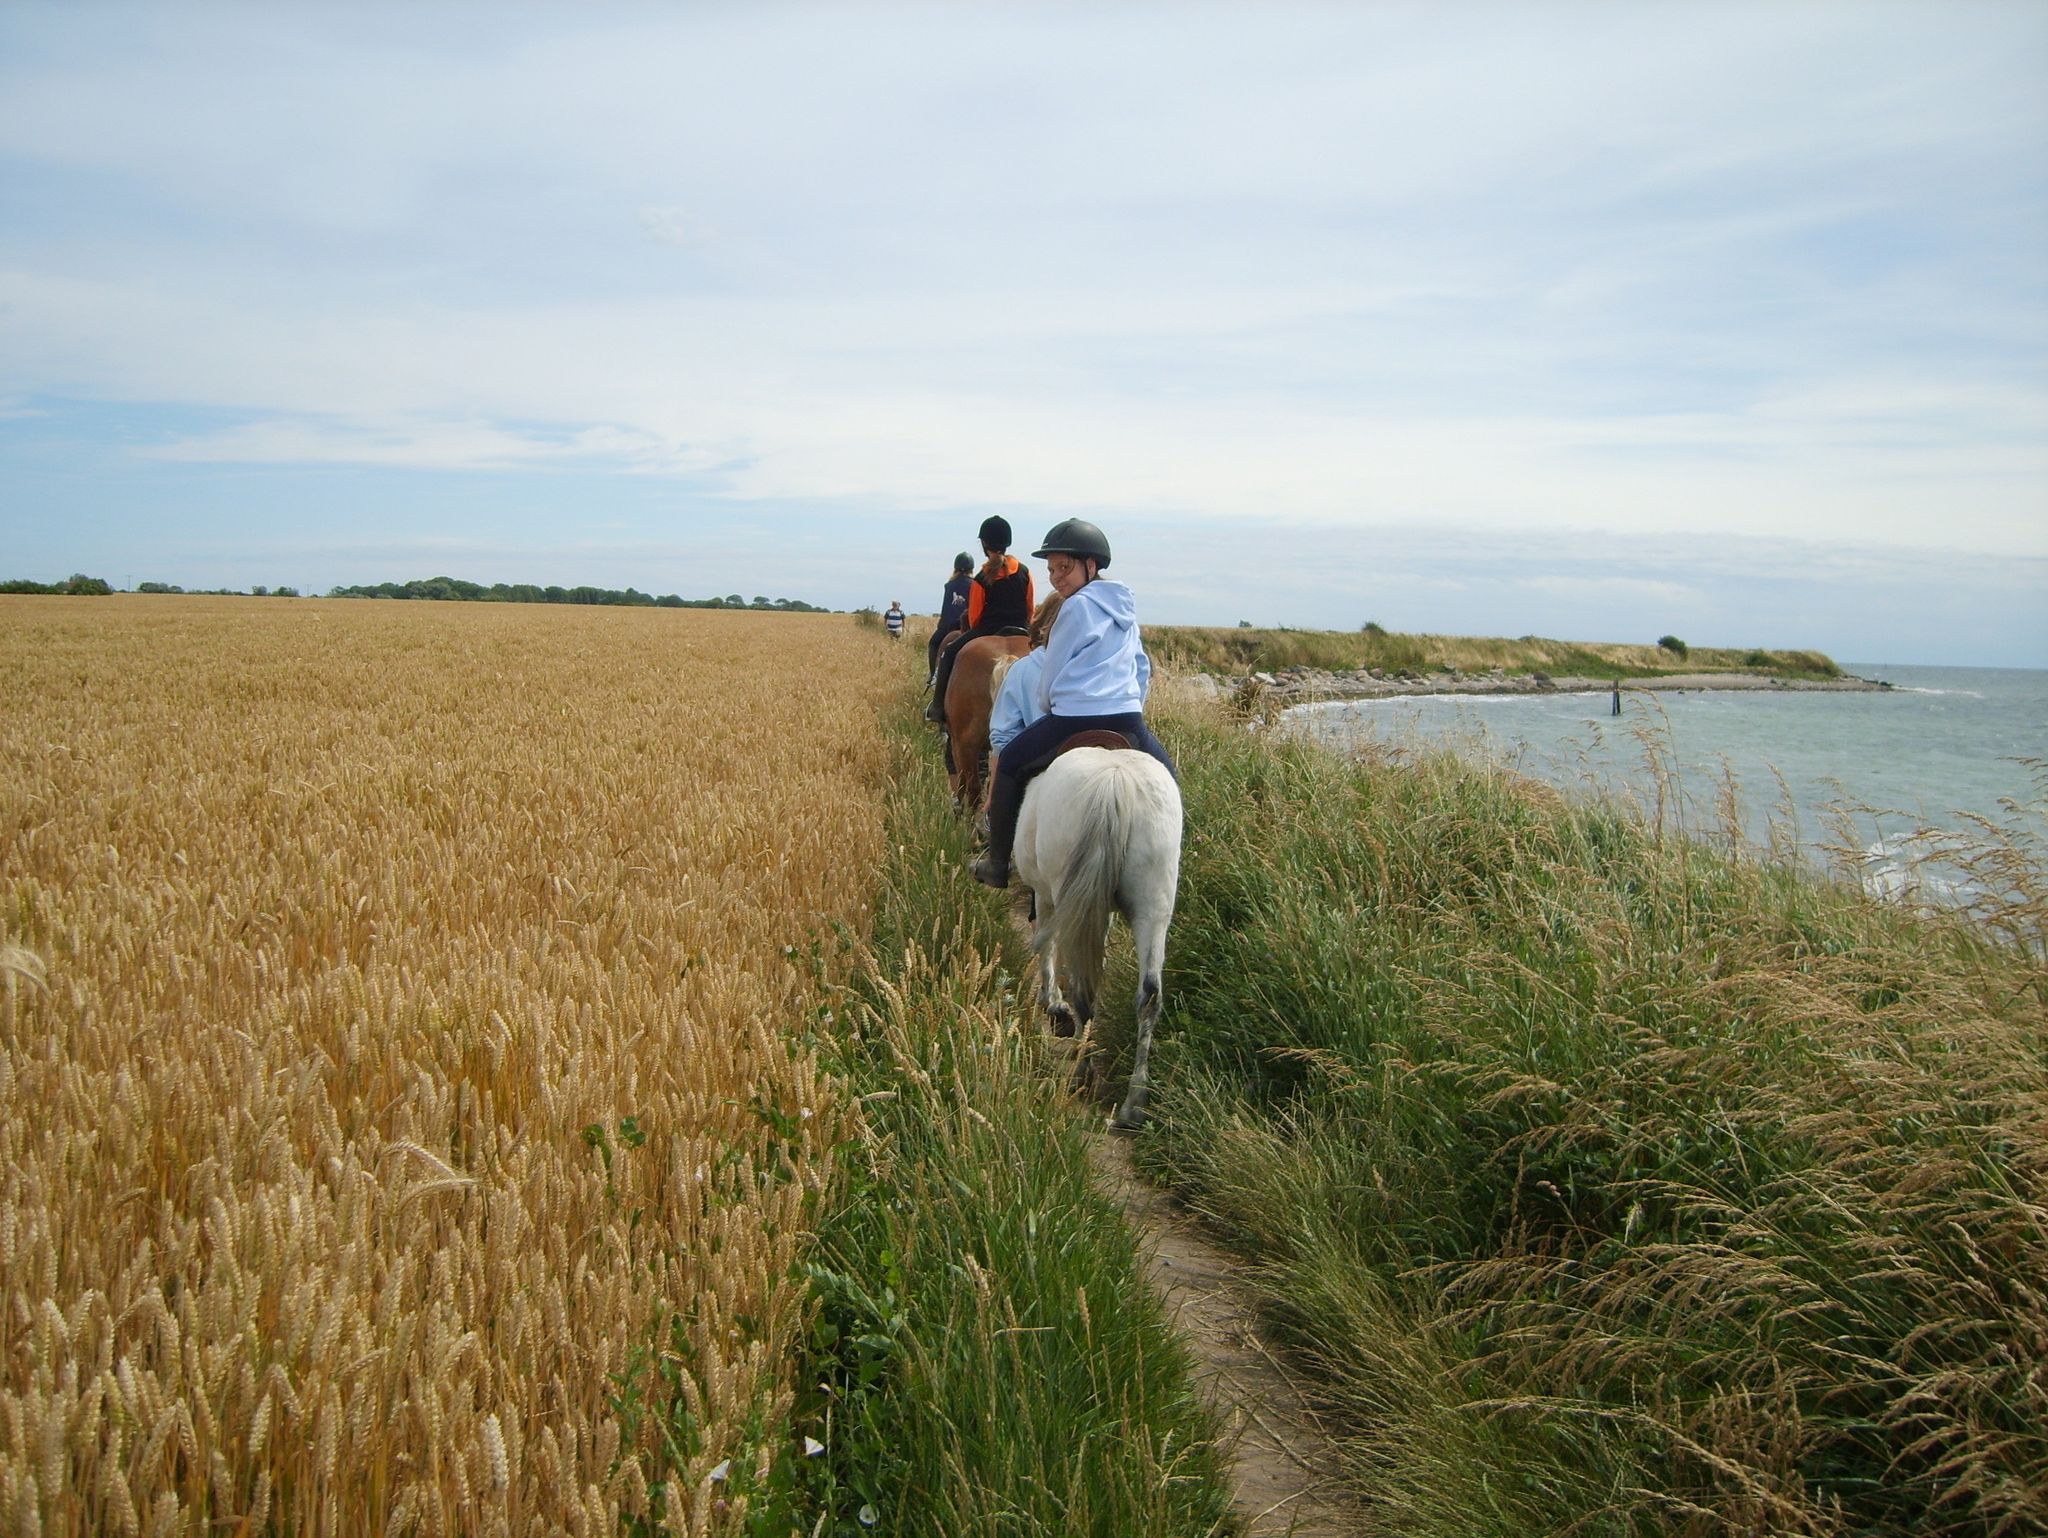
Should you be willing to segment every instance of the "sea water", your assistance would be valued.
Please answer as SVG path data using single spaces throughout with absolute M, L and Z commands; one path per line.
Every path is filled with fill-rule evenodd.
M 1982 842 L 1978 818 L 2040 834 L 2048 782 L 2048 671 L 1845 663 L 1847 673 L 1892 684 L 1883 691 L 1621 691 L 1622 715 L 1614 717 L 1611 693 L 1427 696 L 1304 705 L 1287 711 L 1283 726 L 1342 748 L 1366 744 L 1395 752 L 1445 749 L 1498 762 L 1578 792 L 1625 800 L 1668 827 L 1821 863 L 1862 862 L 1864 878 L 1880 890 L 1896 889 L 1915 852 L 1946 834 Z

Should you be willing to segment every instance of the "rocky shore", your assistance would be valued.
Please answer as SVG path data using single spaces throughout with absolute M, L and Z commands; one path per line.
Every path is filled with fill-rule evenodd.
M 1192 697 L 1232 698 L 1284 706 L 1311 702 L 1410 696 L 1605 693 L 1613 692 L 1741 690 L 1856 692 L 1889 690 L 1890 683 L 1848 676 L 1831 679 L 1786 679 L 1763 674 L 1735 672 L 1677 673 L 1620 680 L 1550 675 L 1540 672 L 1510 674 L 1498 669 L 1482 673 L 1363 670 L 1339 673 L 1305 667 L 1232 677 L 1192 673 L 1175 677 L 1171 687 Z

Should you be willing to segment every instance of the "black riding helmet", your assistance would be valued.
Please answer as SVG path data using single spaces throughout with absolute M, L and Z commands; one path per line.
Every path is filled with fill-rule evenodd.
M 1099 527 L 1083 519 L 1067 519 L 1054 526 L 1045 537 L 1042 548 L 1033 552 L 1035 559 L 1058 553 L 1080 558 L 1093 558 L 1097 563 L 1098 570 L 1105 570 L 1110 565 L 1111 555 L 1109 543 Z
M 985 548 L 1005 553 L 1011 544 L 1013 536 L 1011 526 L 1002 516 L 991 516 L 983 521 L 979 530 L 979 539 Z
M 972 572 L 974 564 L 972 557 L 967 552 L 961 552 L 954 557 L 953 570 L 956 576 L 965 575 Z

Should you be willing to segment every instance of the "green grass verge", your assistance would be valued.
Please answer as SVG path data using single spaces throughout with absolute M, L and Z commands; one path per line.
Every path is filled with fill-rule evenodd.
M 809 1512 L 798 1531 L 935 1535 L 1207 1535 L 1230 1531 L 1228 1488 L 1212 1441 L 1216 1428 L 1192 1391 L 1188 1362 L 1138 1269 L 1135 1239 L 1090 1183 L 1088 1149 L 1094 1117 L 1077 1115 L 1034 1010 L 1019 1002 L 1014 972 L 1022 962 L 996 899 L 965 881 L 963 827 L 952 812 L 931 740 L 910 726 L 915 711 L 906 698 L 899 775 L 890 795 L 890 867 L 882 873 L 871 968 L 839 1001 L 823 1050 L 861 1104 L 858 1144 L 846 1153 L 845 1183 L 823 1217 L 810 1276 L 819 1299 L 798 1422 L 825 1450 L 791 1470 L 803 1497 L 763 1508 Z
M 1153 1123 L 1138 1156 L 1251 1259 L 1276 1319 L 1316 1369 L 1358 1487 L 1387 1531 L 1406 1534 L 1999 1533 L 2048 1529 L 2048 992 L 2040 865 L 2011 888 L 2004 944 L 1982 929 L 1907 914 L 1803 875 L 1730 860 L 1511 777 L 1450 762 L 1382 766 L 1188 720 L 1174 728 L 1190 823 L 1179 913 L 1172 933 Z

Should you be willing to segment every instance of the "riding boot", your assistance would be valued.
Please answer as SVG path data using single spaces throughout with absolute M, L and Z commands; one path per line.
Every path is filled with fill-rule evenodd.
M 924 720 L 943 726 L 946 722 L 945 707 L 945 698 L 959 646 L 957 640 L 949 639 L 949 643 L 941 648 L 932 685 L 932 699 L 924 712 Z
M 1011 858 L 1022 797 L 1022 787 L 1012 778 L 999 772 L 992 782 L 987 811 L 989 835 L 986 852 L 969 867 L 976 880 L 1000 890 L 1009 884 Z

